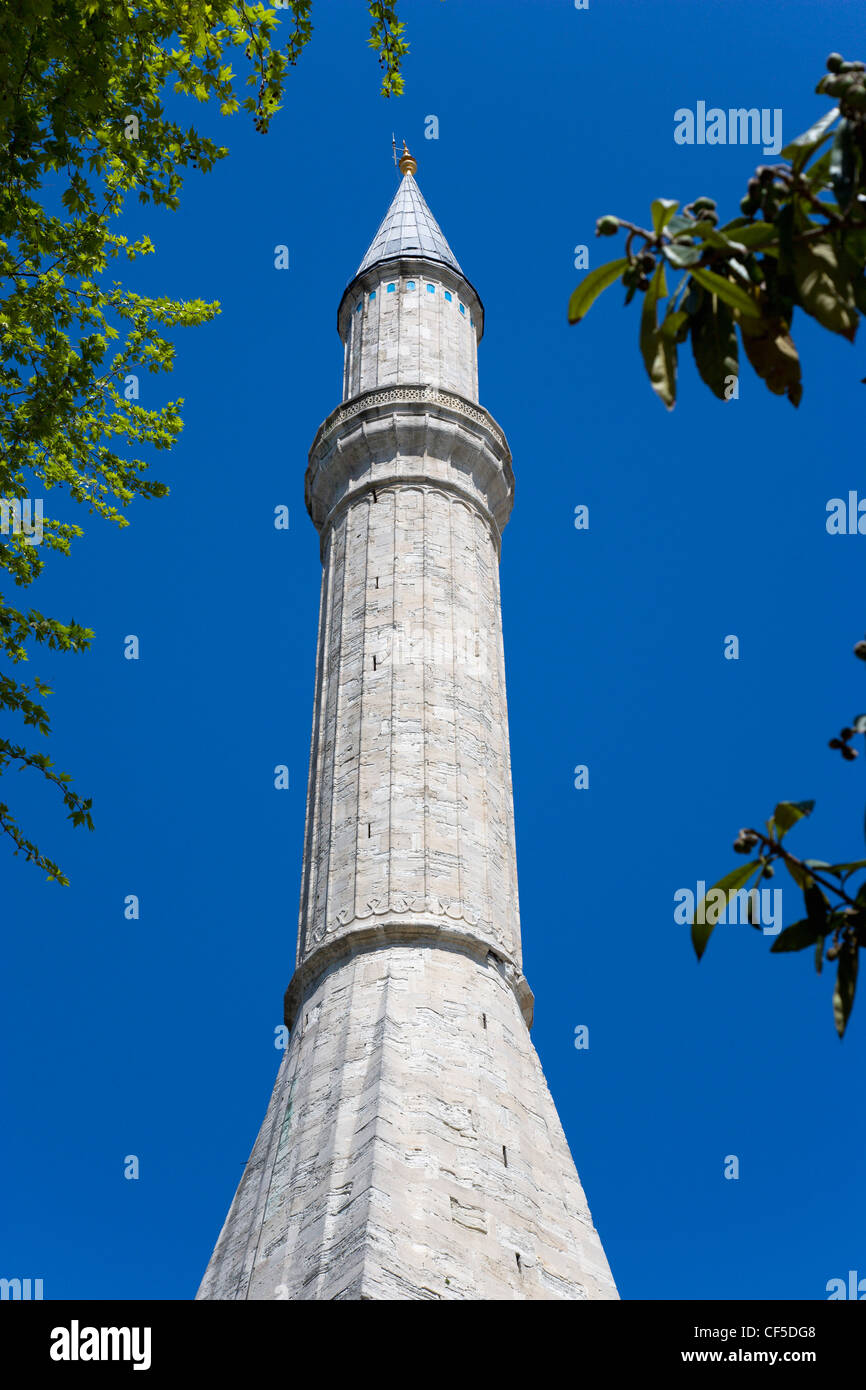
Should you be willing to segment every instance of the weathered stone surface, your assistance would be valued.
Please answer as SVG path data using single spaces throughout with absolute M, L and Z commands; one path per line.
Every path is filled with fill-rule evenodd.
M 612 1299 L 616 1290 L 530 1036 L 533 1001 L 522 967 L 498 566 L 501 536 L 513 503 L 514 479 L 506 437 L 477 400 L 476 348 L 484 317 L 477 295 L 455 265 L 404 257 L 368 264 L 345 292 L 338 317 L 346 349 L 343 404 L 322 424 L 311 449 L 305 489 L 308 509 L 321 537 L 323 576 L 296 969 L 285 998 L 291 1037 L 266 1117 L 198 1294 L 206 1299 Z
M 303 1002 L 269 1109 L 198 1297 L 220 1299 L 609 1299 L 617 1296 L 566 1142 L 513 990 L 495 965 L 447 949 L 397 945 L 361 952 L 326 971 Z
M 345 348 L 343 395 L 348 400 L 370 389 L 406 382 L 420 381 L 478 399 L 477 346 L 483 327 L 483 309 L 474 289 L 457 270 L 421 259 L 403 257 L 384 265 L 373 265 L 355 280 L 344 298 L 338 321 Z

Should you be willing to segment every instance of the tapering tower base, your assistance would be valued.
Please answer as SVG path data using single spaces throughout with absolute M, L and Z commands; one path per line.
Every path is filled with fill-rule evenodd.
M 416 935 L 402 944 L 375 945 L 332 961 L 299 1001 L 295 1025 L 263 1125 L 197 1296 L 201 1299 L 304 1300 L 357 1299 L 549 1300 L 616 1299 L 616 1290 L 515 991 L 514 973 L 499 957 L 433 936 L 427 945 Z

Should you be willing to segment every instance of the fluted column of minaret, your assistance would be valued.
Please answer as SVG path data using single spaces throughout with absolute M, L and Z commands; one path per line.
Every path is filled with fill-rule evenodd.
M 310 824 L 303 889 L 301 957 L 326 935 L 376 914 L 446 915 L 480 928 L 519 957 L 519 927 L 496 549 L 489 521 L 462 497 L 422 476 L 417 484 L 372 484 L 329 525 L 324 541 L 323 611 L 319 652 L 320 717 L 315 731 L 310 784 Z

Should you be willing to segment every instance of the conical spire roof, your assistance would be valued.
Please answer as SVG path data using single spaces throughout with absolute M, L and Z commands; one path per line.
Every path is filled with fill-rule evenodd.
M 421 256 L 446 264 L 463 273 L 438 224 L 429 209 L 411 172 L 406 172 L 384 219 L 356 273 L 357 276 L 377 262 L 403 255 Z

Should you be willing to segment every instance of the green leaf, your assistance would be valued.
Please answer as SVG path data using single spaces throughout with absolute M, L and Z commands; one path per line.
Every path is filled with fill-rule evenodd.
M 799 820 L 810 815 L 814 808 L 815 800 L 809 800 L 796 803 L 784 801 L 777 804 L 773 816 L 778 838 L 782 839 L 785 833 Z
M 596 268 L 588 273 L 581 283 L 572 293 L 568 309 L 568 322 L 577 323 L 585 316 L 597 297 L 607 288 L 620 278 L 629 263 L 628 258 L 621 258 Z
M 814 944 L 818 938 L 818 934 L 813 923 L 807 918 L 798 921 L 783 930 L 771 947 L 771 953 L 777 953 L 801 950 Z
M 833 1000 L 834 1021 L 840 1040 L 844 1035 L 854 1000 L 858 968 L 858 948 L 846 942 L 839 957 Z
M 793 269 L 801 306 L 824 327 L 853 341 L 858 327 L 858 312 L 851 284 L 840 268 L 835 250 L 829 241 L 821 240 L 807 243 L 800 242 L 795 245 L 793 255 Z
M 859 227 L 849 226 L 841 233 L 846 253 L 851 257 L 855 265 L 862 268 L 866 262 L 866 226 Z
M 729 229 L 736 232 L 735 241 L 749 250 L 764 249 L 778 241 L 778 231 L 774 223 L 760 221 Z
M 804 858 L 802 862 L 809 870 L 820 869 L 828 872 L 832 867 L 828 862 L 815 858 Z
M 762 870 L 762 864 L 756 860 L 737 867 L 711 887 L 696 908 L 691 925 L 691 939 L 699 961 L 702 957 L 711 934 L 716 924 L 716 916 L 711 923 L 706 920 L 708 912 L 718 915 L 721 909 L 707 908 L 707 898 L 718 890 L 722 890 L 726 895 L 743 887 L 756 872 Z
M 737 338 L 731 311 L 715 294 L 704 295 L 702 303 L 692 319 L 692 351 L 697 368 L 702 379 L 710 388 L 716 397 L 723 400 L 728 399 L 730 394 L 730 378 L 738 376 L 739 371 Z
M 866 867 L 866 860 L 861 860 L 841 864 L 825 866 L 827 871 L 840 876 L 847 876 L 851 873 Z M 818 867 L 817 862 L 809 861 L 811 867 Z
M 811 879 L 804 890 L 804 898 L 809 922 L 813 925 L 816 935 L 827 935 L 827 901 L 820 887 Z
M 852 726 L 856 733 L 866 733 L 866 714 L 858 714 L 852 721 Z
M 815 949 L 815 963 L 816 973 L 821 974 L 823 963 L 823 952 L 825 937 L 820 935 L 816 938 Z
M 800 889 L 805 891 L 806 887 L 813 882 L 812 877 L 802 870 L 799 864 L 793 864 L 787 859 L 782 860 L 789 874 Z
M 655 199 L 651 205 L 651 213 L 654 232 L 658 236 L 676 212 L 679 206 L 678 201 L 667 199 Z
M 761 317 L 760 309 L 753 298 L 744 290 L 727 279 L 705 268 L 694 267 L 691 271 L 692 277 L 706 289 L 740 312 L 743 317 L 757 319 Z
M 662 247 L 662 254 L 669 263 L 678 268 L 691 267 L 699 261 L 703 253 L 701 248 L 683 243 L 673 242 Z
M 683 310 L 676 311 L 667 313 L 662 322 L 661 327 L 662 334 L 666 337 L 678 340 L 678 336 L 683 325 L 689 321 L 689 315 Z
M 832 150 L 828 150 L 808 169 L 806 176 L 810 191 L 816 195 L 831 186 L 831 171 L 833 156 Z
M 812 153 L 829 138 L 831 132 L 830 128 L 839 115 L 839 109 L 836 107 L 827 112 L 806 131 L 797 137 L 781 151 L 781 157 L 791 162 L 795 173 L 800 171 Z
M 837 129 L 831 153 L 829 175 L 837 202 L 842 210 L 846 210 L 853 196 L 856 174 L 856 152 L 853 126 L 847 119 L 843 119 Z
M 667 289 L 663 261 L 659 261 L 649 287 L 645 293 L 641 316 L 639 339 L 641 352 L 653 389 L 669 410 L 674 406 L 676 392 L 676 369 L 677 363 L 676 344 L 672 337 L 662 332 L 657 323 L 657 308 L 659 297 L 667 295 Z
M 676 236 L 684 232 L 692 230 L 697 224 L 696 220 L 692 217 L 682 214 L 677 214 L 670 219 L 666 225 L 666 231 L 672 236 Z
M 795 407 L 799 404 L 802 394 L 800 363 L 796 346 L 788 333 L 780 330 L 777 323 L 769 323 L 762 319 L 759 323 L 743 318 L 739 325 L 746 356 L 758 376 L 764 381 L 771 392 L 778 395 L 786 395 Z
M 699 221 L 693 234 L 707 244 L 717 248 L 727 250 L 735 255 L 743 253 L 746 248 L 744 243 L 740 242 L 739 238 L 735 241 L 730 239 L 710 221 Z

